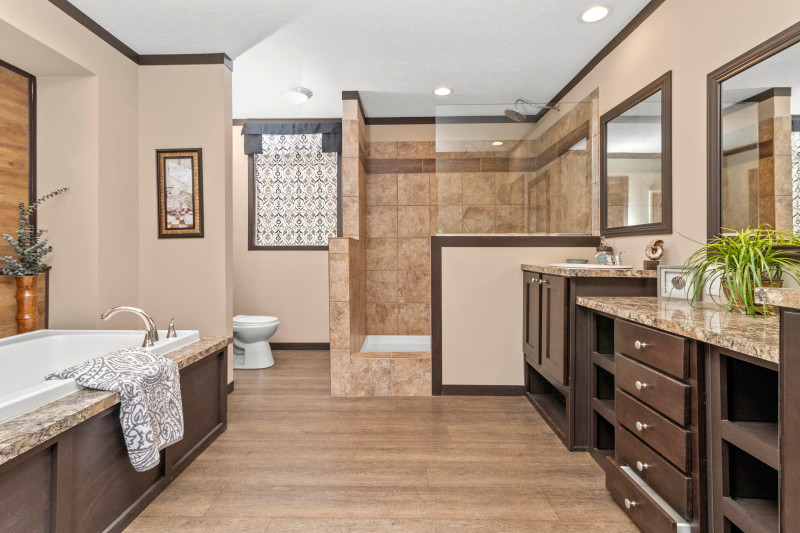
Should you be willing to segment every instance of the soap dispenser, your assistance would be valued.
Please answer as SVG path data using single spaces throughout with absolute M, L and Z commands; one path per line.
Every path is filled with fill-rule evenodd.
M 604 265 L 613 263 L 613 248 L 606 244 L 605 237 L 601 237 L 601 242 L 596 248 L 595 258 L 597 258 L 599 264 Z

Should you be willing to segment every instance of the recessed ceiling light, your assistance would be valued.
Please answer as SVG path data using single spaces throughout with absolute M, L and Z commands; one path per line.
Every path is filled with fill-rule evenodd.
M 582 15 L 580 19 L 584 22 L 589 23 L 597 22 L 605 18 L 610 14 L 610 10 L 607 6 L 601 5 L 597 5 L 587 9 Z
M 502 141 L 495 141 L 491 143 L 493 147 L 494 146 L 500 146 L 504 144 Z
M 438 96 L 447 96 L 451 94 L 452 94 L 453 90 L 447 87 L 439 87 L 434 90 L 433 93 Z
M 296 86 L 294 87 L 289 87 L 283 91 L 283 96 L 285 100 L 292 104 L 303 104 L 307 102 L 313 95 L 312 91 L 304 87 Z

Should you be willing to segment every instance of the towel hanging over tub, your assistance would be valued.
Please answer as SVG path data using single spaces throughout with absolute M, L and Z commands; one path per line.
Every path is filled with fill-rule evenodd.
M 157 466 L 160 461 L 160 450 L 182 439 L 184 428 L 179 372 L 177 364 L 161 355 L 155 354 L 142 349 L 124 349 L 93 359 L 47 376 L 46 380 L 71 378 L 84 387 L 120 393 L 120 420 L 130 460 L 135 470 L 141 472 Z

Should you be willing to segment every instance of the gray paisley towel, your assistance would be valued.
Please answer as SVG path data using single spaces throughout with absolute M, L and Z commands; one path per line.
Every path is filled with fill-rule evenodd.
M 120 420 L 131 463 L 136 470 L 141 472 L 157 466 L 160 461 L 159 450 L 182 439 L 184 427 L 178 365 L 160 355 L 141 349 L 124 349 L 93 359 L 47 376 L 46 380 L 74 378 L 79 385 L 89 388 L 116 392 L 120 394 Z

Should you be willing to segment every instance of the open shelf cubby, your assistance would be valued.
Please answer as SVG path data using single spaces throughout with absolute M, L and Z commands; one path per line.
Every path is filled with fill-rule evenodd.
M 595 415 L 595 449 L 600 450 L 608 450 L 613 452 L 615 449 L 615 428 L 613 424 L 608 421 L 603 417 L 596 413 Z
M 566 440 L 567 420 L 567 412 L 566 395 L 530 365 L 526 363 L 527 381 L 526 393 L 529 400 L 557 434 L 562 441 Z
M 745 531 L 771 532 L 779 530 L 779 513 L 778 509 L 779 493 L 778 471 L 734 445 L 723 441 L 723 454 L 727 456 L 727 472 L 723 473 L 727 480 L 727 487 L 723 489 L 722 507 L 725 519 Z
M 594 351 L 600 354 L 606 354 L 613 355 L 614 351 L 614 319 L 602 315 L 596 314 L 594 315 L 595 321 L 594 327 L 595 333 Z
M 778 419 L 778 371 L 750 363 L 734 357 L 729 357 L 722 355 L 720 362 L 723 401 L 721 403 L 720 437 L 772 468 L 777 470 L 779 462 Z

